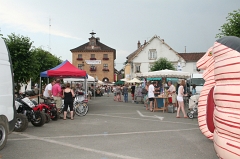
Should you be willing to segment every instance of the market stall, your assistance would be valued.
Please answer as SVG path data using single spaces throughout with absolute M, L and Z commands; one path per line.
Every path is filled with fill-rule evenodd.
M 190 73 L 188 72 L 177 71 L 165 69 L 165 70 L 156 71 L 150 72 L 145 72 L 136 74 L 137 77 L 152 78 L 160 78 L 165 79 L 165 81 L 164 81 L 165 83 L 167 78 L 174 78 L 185 79 L 190 78 Z M 166 104 L 168 100 L 163 100 L 163 98 L 155 98 L 155 100 L 157 104 L 157 105 L 154 106 L 158 108 L 165 107 Z M 167 96 L 166 94 L 164 95 L 160 95 L 163 96 Z
M 42 89 L 41 86 L 41 78 L 44 77 L 51 77 L 68 78 L 66 77 L 80 78 L 84 79 L 85 84 L 85 88 L 87 86 L 86 81 L 87 83 L 87 74 L 85 70 L 81 70 L 76 67 L 73 65 L 72 65 L 68 60 L 64 61 L 62 63 L 55 67 L 51 69 L 40 73 L 40 86 L 39 97 Z M 87 88 L 84 89 L 87 90 Z

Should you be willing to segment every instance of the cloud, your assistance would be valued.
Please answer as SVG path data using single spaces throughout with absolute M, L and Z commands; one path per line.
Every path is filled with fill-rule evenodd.
M 43 22 L 41 24 L 41 20 L 42 21 L 48 17 L 45 13 L 36 11 L 36 8 L 31 8 L 26 6 L 22 7 L 20 5 L 10 1 L 0 1 L 0 23 L 4 24 L 10 27 L 16 28 L 23 31 L 32 32 L 37 32 L 47 34 L 49 34 L 49 25 L 45 25 L 47 24 Z M 82 39 L 77 37 L 76 37 L 62 31 L 54 29 L 53 30 L 52 26 L 50 31 L 51 35 L 54 35 L 67 38 L 78 39 Z

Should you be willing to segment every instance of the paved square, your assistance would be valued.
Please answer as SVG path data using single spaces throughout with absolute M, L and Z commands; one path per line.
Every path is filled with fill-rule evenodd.
M 150 112 L 145 110 L 143 104 L 136 104 L 130 103 L 118 102 L 114 102 L 112 95 L 109 97 L 105 96 L 101 97 L 97 97 L 89 102 L 89 113 L 84 117 L 75 116 L 74 120 L 65 120 L 52 121 L 46 124 L 42 127 L 34 127 L 29 122 L 29 127 L 25 132 L 19 133 L 13 132 L 9 137 L 7 145 L 0 153 L 2 158 L 11 159 L 19 158 L 28 159 L 62 159 L 69 158 L 73 159 L 77 158 L 86 159 L 113 159 L 117 158 L 128 159 L 211 159 L 217 159 L 217 157 L 212 142 L 202 135 L 198 127 L 197 118 L 192 119 L 175 118 L 176 114 L 165 113 L 161 112 Z

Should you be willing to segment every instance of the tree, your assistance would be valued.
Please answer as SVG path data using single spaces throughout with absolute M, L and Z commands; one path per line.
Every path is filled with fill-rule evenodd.
M 173 64 L 169 61 L 168 62 L 167 58 L 162 58 L 158 59 L 158 60 L 154 62 L 153 66 L 151 67 L 151 71 L 157 71 L 167 69 L 171 70 L 175 70 L 175 68 Z
M 33 82 L 37 82 L 37 84 L 39 80 L 39 76 L 41 72 L 48 70 L 60 64 L 61 62 L 62 64 L 62 60 L 58 57 L 45 50 L 44 50 L 41 48 L 35 48 L 31 50 L 33 51 L 32 52 L 34 56 L 36 61 L 35 62 L 38 67 L 35 69 L 36 73 L 32 76 L 32 80 Z
M 223 24 L 219 30 L 220 31 L 222 32 L 220 34 L 219 32 L 216 36 L 216 38 L 220 38 L 224 36 L 233 36 L 240 37 L 240 9 L 236 10 L 235 9 L 232 13 L 228 13 L 228 16 L 226 17 L 227 23 Z
M 17 92 L 20 88 L 19 84 L 26 84 L 32 76 L 36 73 L 35 69 L 37 66 L 35 63 L 35 57 L 31 51 L 32 42 L 29 37 L 19 36 L 21 35 L 15 35 L 13 32 L 10 36 L 9 34 L 7 38 L 4 38 L 5 41 L 11 56 L 13 66 L 14 78 L 14 82 L 18 84 L 17 90 Z

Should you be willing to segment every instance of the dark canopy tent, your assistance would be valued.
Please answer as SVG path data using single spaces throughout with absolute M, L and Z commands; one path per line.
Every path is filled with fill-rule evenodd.
M 65 61 L 62 62 L 62 63 L 55 67 L 51 69 L 40 73 L 40 89 L 39 94 L 41 91 L 41 77 L 61 77 L 59 78 L 64 77 L 75 77 L 87 79 L 87 74 L 85 70 L 81 70 L 76 67 L 73 65 L 67 60 Z M 85 80 L 85 87 L 86 85 L 86 81 L 88 80 Z M 87 88 L 84 89 L 87 90 Z M 39 95 L 40 97 L 40 94 Z

